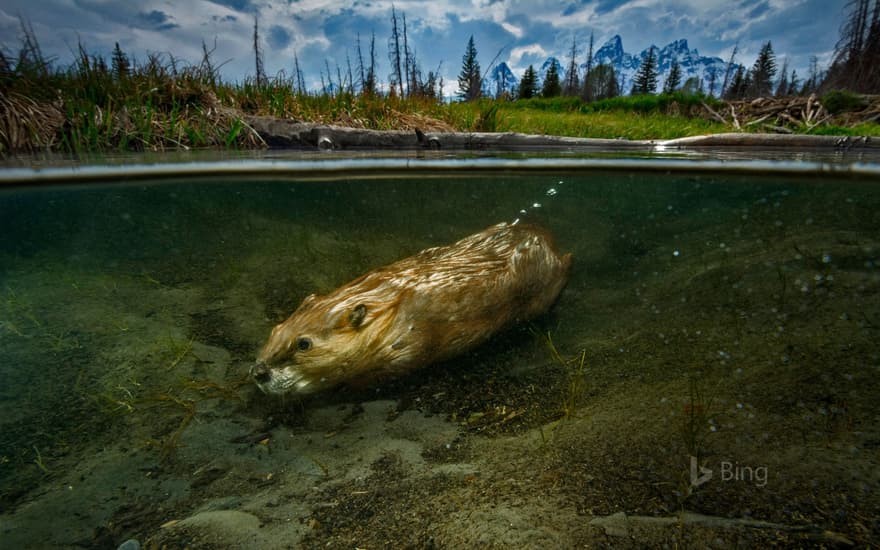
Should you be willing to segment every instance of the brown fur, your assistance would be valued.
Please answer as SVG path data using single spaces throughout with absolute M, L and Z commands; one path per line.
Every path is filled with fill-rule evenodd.
M 540 315 L 552 306 L 567 280 L 572 255 L 559 256 L 547 231 L 535 226 L 500 223 L 448 246 L 426 249 L 413 256 L 374 270 L 324 296 L 309 295 L 289 318 L 274 328 L 250 372 L 265 393 L 310 393 L 351 381 L 363 382 L 386 376 L 396 376 L 416 368 L 454 356 L 474 347 L 508 325 Z

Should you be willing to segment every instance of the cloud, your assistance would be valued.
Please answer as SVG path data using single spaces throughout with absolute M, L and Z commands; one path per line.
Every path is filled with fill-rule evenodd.
M 173 18 L 164 12 L 157 10 L 153 10 L 148 13 L 142 12 L 137 14 L 136 18 L 144 27 L 162 31 L 178 28 L 180 26 L 171 22 Z
M 526 65 L 533 64 L 537 61 L 543 61 L 548 55 L 547 51 L 539 44 L 530 44 L 530 45 L 513 48 L 508 59 L 508 64 L 511 68 L 518 67 L 522 64 Z

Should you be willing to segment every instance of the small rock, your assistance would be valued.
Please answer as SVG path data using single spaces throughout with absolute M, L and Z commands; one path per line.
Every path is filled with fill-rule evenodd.
M 609 516 L 595 518 L 590 521 L 590 525 L 604 529 L 605 535 L 616 537 L 625 537 L 629 535 L 628 521 L 626 513 L 622 512 L 618 512 Z

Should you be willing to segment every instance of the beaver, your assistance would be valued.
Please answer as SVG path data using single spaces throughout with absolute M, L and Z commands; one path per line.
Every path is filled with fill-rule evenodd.
M 553 305 L 568 279 L 572 254 L 559 255 L 549 232 L 535 225 L 499 223 L 447 246 L 429 248 L 407 258 L 369 272 L 324 296 L 308 295 L 288 319 L 275 326 L 249 373 L 266 394 L 308 394 L 327 389 L 344 382 L 356 385 L 368 384 L 379 378 L 398 376 L 416 368 L 450 358 L 475 347 L 506 326 L 542 315 Z

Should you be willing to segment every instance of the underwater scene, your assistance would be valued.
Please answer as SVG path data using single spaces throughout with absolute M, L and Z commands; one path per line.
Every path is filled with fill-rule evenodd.
M 843 170 L 734 170 L 653 168 L 567 170 L 523 169 L 514 161 L 481 171 L 361 170 L 310 179 L 305 172 L 145 179 L 0 187 L 0 542 L 3 548 L 596 548 L 868 547 L 880 541 L 880 178 Z M 499 304 L 483 298 L 465 261 L 453 297 L 429 293 L 433 264 L 417 255 L 412 269 L 428 275 L 405 304 L 408 320 L 444 307 L 451 319 L 468 306 L 515 318 L 477 346 L 445 344 L 438 360 L 364 381 L 348 380 L 307 393 L 262 391 L 257 358 L 272 333 L 310 294 L 326 295 L 360 276 L 433 247 L 449 245 L 501 222 L 544 229 L 560 255 L 572 254 L 566 283 L 550 308 L 520 316 L 518 297 Z M 305 354 L 313 344 L 291 333 L 286 348 Z M 333 354 L 354 345 L 351 330 L 334 338 Z M 358 328 L 367 314 L 357 309 L 339 322 Z

